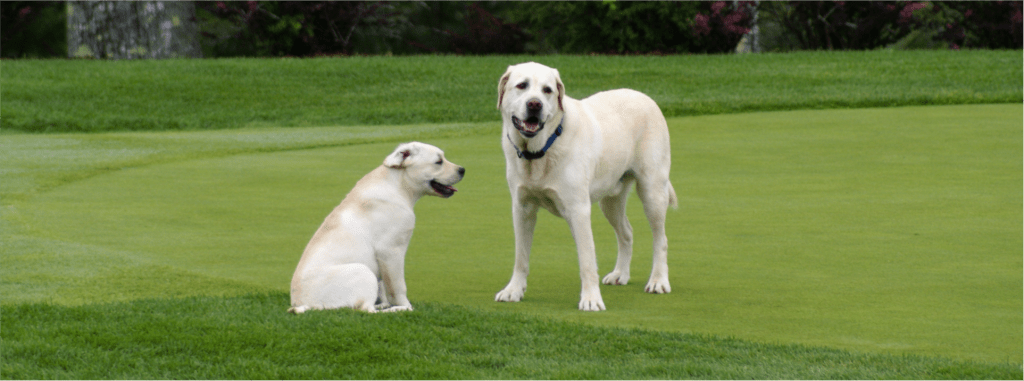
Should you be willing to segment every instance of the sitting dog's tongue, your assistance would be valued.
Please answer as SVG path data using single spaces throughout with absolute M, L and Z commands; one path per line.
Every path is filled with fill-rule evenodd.
M 446 198 L 452 196 L 457 190 L 454 186 L 442 184 L 434 180 L 431 180 L 430 184 L 434 190 L 442 196 Z

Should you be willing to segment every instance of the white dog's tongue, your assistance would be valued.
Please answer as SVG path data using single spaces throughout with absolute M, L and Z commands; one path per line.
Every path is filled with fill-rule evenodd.
M 528 132 L 537 132 L 539 129 L 539 122 L 537 122 L 535 118 L 531 118 L 526 121 L 524 121 L 523 126 L 524 124 L 524 129 Z
M 539 131 L 541 125 L 537 117 L 531 117 L 524 121 L 514 116 L 513 115 L 512 120 L 516 128 L 523 132 L 527 133 L 534 134 Z

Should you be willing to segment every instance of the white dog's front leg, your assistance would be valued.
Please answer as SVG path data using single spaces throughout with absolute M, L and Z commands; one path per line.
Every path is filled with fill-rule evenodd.
M 521 301 L 527 286 L 527 278 L 529 271 L 529 260 L 533 236 L 537 219 L 538 206 L 531 203 L 521 203 L 513 200 L 513 219 L 515 238 L 515 247 L 516 254 L 512 278 L 505 288 L 496 294 L 495 301 L 502 302 L 516 302 Z
M 573 207 L 568 208 L 563 214 L 569 225 L 577 247 L 580 269 L 580 275 L 582 284 L 581 297 L 579 305 L 579 309 L 583 311 L 601 311 L 605 309 L 599 286 L 599 278 L 591 222 L 591 205 L 586 203 L 582 203 Z

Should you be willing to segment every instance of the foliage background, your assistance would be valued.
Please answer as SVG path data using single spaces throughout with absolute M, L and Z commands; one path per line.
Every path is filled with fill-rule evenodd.
M 897 48 L 940 48 L 959 49 L 964 48 L 1019 49 L 1022 45 L 1021 2 L 1009 1 L 979 2 L 801 2 L 762 2 L 760 7 L 766 50 L 784 51 L 789 50 L 864 50 L 887 46 Z
M 861 50 L 883 48 L 959 49 L 964 48 L 1015 49 L 1022 48 L 1022 7 L 1020 1 L 934 2 L 895 1 L 883 2 L 802 1 L 782 2 L 619 2 L 615 1 L 571 2 L 313 2 L 253 1 L 245 2 L 196 2 L 197 16 L 204 57 L 306 56 L 368 54 L 628 54 L 731 53 L 739 42 L 756 24 L 762 51 L 817 50 Z M 0 4 L 2 12 L 2 58 L 65 57 L 65 3 L 6 1 Z

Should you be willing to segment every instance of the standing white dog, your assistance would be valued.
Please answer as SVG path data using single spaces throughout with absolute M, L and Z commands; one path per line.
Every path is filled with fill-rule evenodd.
M 606 310 L 599 287 L 597 266 L 591 224 L 591 205 L 597 201 L 617 234 L 618 254 L 615 269 L 602 279 L 604 284 L 624 285 L 629 281 L 632 252 L 632 229 L 625 212 L 628 191 L 634 182 L 653 232 L 653 268 L 645 290 L 650 293 L 667 293 L 671 291 L 668 275 L 665 217 L 669 206 L 677 207 L 676 193 L 669 180 L 671 153 L 666 120 L 655 101 L 640 92 L 624 89 L 601 92 L 582 100 L 567 97 L 557 69 L 531 62 L 508 67 L 498 84 L 498 107 L 503 117 L 503 148 L 506 160 L 506 174 L 511 195 L 516 251 L 513 275 L 507 286 L 496 294 L 495 301 L 516 302 L 521 300 L 526 289 L 530 253 L 538 209 L 543 208 L 566 220 L 576 243 L 582 284 L 579 310 L 590 311 Z
M 291 312 L 298 314 L 313 309 L 352 308 L 376 313 L 375 301 L 380 300 L 384 312 L 411 310 L 404 277 L 404 258 L 413 233 L 415 218 L 413 207 L 419 198 L 427 194 L 448 198 L 457 191 L 452 185 L 463 179 L 465 169 L 446 160 L 442 151 L 434 146 L 417 142 L 400 144 L 393 153 L 386 157 L 382 165 L 362 178 L 325 220 L 306 247 L 291 281 Z

